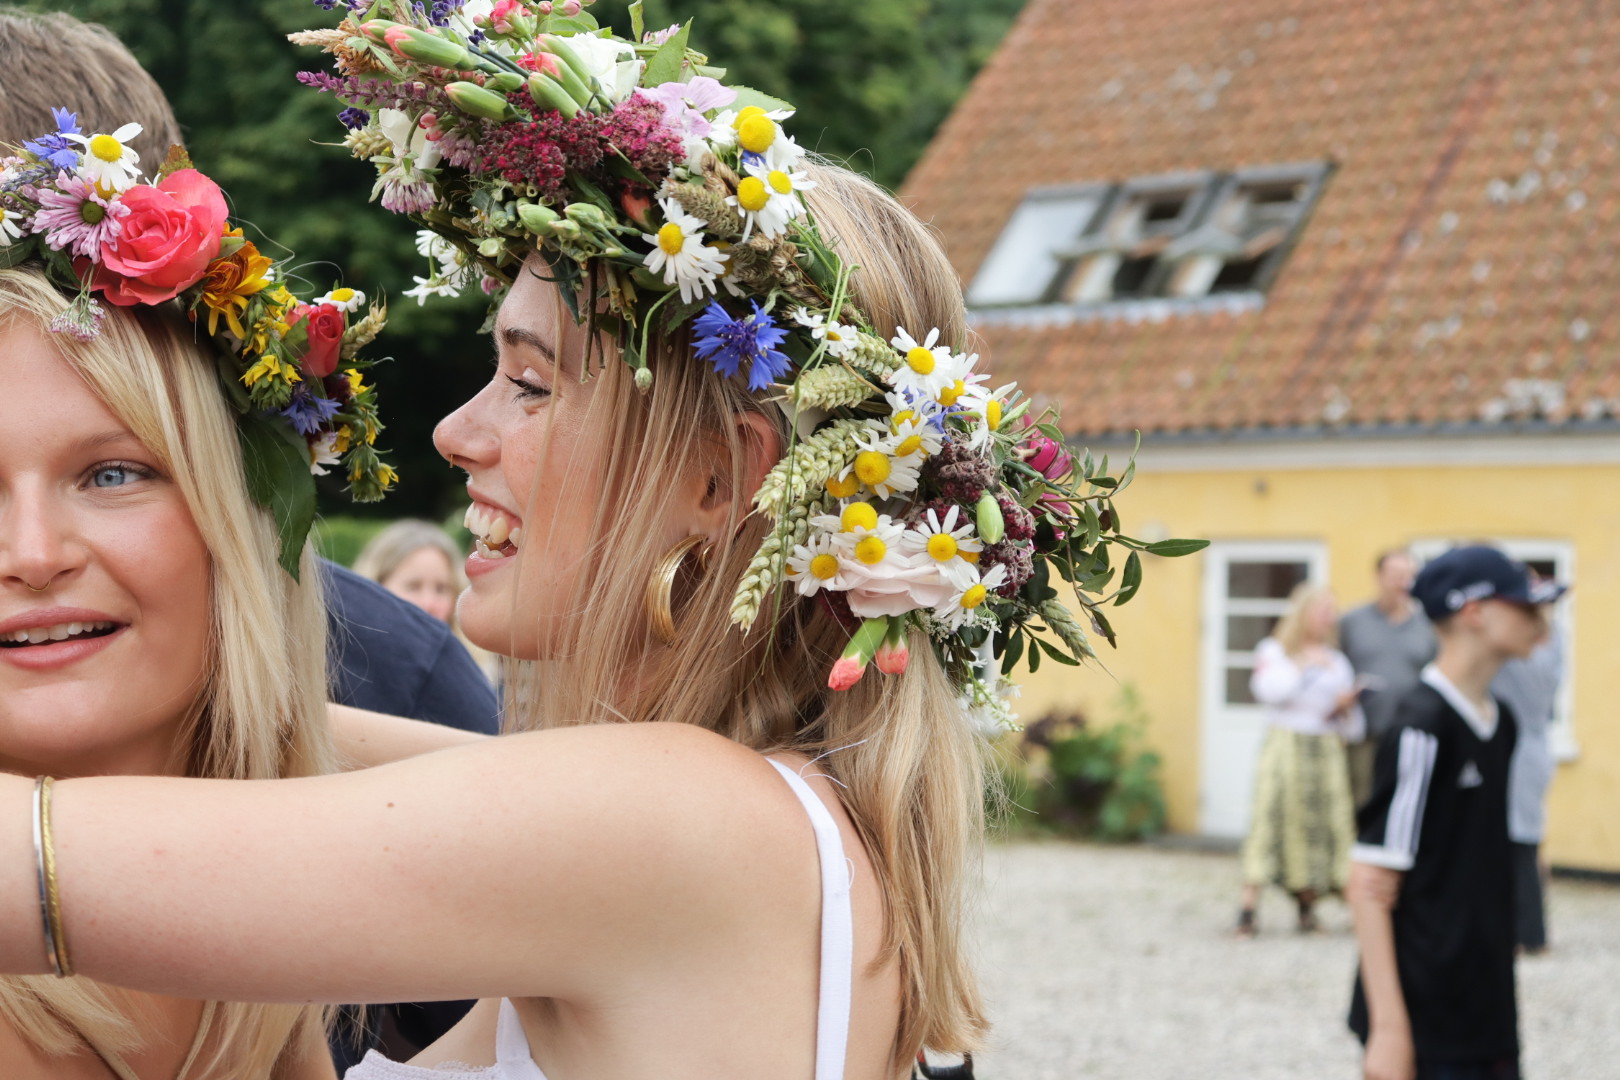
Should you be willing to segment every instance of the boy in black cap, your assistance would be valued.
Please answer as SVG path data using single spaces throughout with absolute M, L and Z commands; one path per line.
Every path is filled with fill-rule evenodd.
M 1566 586 L 1549 581 L 1532 584 L 1526 569 L 1490 546 L 1456 548 L 1426 565 L 1411 589 L 1436 629 L 1440 654 L 1398 705 L 1392 726 L 1379 743 L 1371 798 L 1360 812 L 1348 892 L 1362 953 L 1349 1024 L 1366 1045 L 1364 1072 L 1367 1080 L 1515 1080 L 1519 1077 L 1511 851 L 1507 827 L 1507 786 L 1517 727 L 1510 712 L 1489 696 L 1489 684 L 1507 658 L 1527 656 L 1548 631 L 1543 606 L 1560 596 Z

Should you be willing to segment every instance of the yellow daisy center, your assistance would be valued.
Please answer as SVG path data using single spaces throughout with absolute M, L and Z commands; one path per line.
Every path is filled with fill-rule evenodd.
M 102 181 L 98 181 L 94 186 L 95 191 L 99 197 L 105 200 L 109 200 L 114 197 L 118 193 L 116 188 Z
M 980 559 L 980 551 L 959 550 L 958 555 L 966 561 L 972 564 L 977 565 Z
M 886 554 L 887 548 L 883 540 L 874 535 L 869 535 L 861 540 L 856 544 L 855 551 L 856 558 L 864 564 L 873 565 L 882 561 Z
M 836 556 L 824 553 L 816 556 L 811 560 L 809 567 L 810 573 L 815 577 L 824 581 L 830 579 L 835 576 L 839 568 L 839 563 Z
M 906 355 L 906 364 L 915 372 L 922 375 L 927 375 L 932 373 L 936 365 L 936 359 L 932 351 L 919 346 L 910 349 Z
M 999 400 L 992 399 L 986 404 L 985 418 L 991 430 L 998 430 L 1002 419 L 1003 406 Z
M 777 127 L 776 123 L 761 112 L 741 120 L 738 125 L 738 141 L 744 150 L 751 153 L 762 154 L 775 142 Z
M 896 449 L 895 453 L 897 457 L 905 457 L 918 452 L 922 449 L 923 441 L 921 436 L 914 434 L 902 440 Z
M 843 341 L 843 336 L 836 327 L 827 327 L 825 334 L 826 338 L 830 341 Z
M 769 193 L 764 182 L 757 177 L 749 176 L 739 183 L 737 192 L 738 204 L 744 210 L 750 212 L 762 211 L 769 201 Z
M 898 434 L 901 427 L 906 421 L 913 421 L 917 418 L 914 411 L 908 409 L 902 410 L 894 414 L 891 421 L 891 430 Z
M 968 610 L 974 610 L 983 603 L 987 596 L 987 589 L 981 584 L 975 584 L 965 591 L 960 602 L 961 607 Z
M 942 390 L 938 396 L 938 401 L 942 406 L 949 407 L 954 405 L 966 388 L 963 380 L 956 380 L 951 386 Z
M 857 457 L 854 466 L 854 473 L 865 485 L 874 486 L 880 484 L 889 477 L 891 470 L 890 460 L 887 454 L 877 451 L 862 451 Z
M 828 494 L 836 498 L 847 498 L 856 494 L 859 489 L 859 479 L 852 474 L 842 479 L 835 477 L 829 478 L 826 482 L 825 487 Z
M 956 556 L 959 550 L 955 538 L 947 533 L 938 533 L 929 538 L 927 545 L 927 552 L 938 561 L 945 562 Z
M 767 181 L 771 189 L 780 194 L 784 195 L 791 194 L 793 190 L 792 180 L 788 174 L 780 170 L 772 170 L 767 175 Z
M 683 250 L 685 239 L 685 231 L 677 224 L 672 222 L 664 225 L 659 229 L 657 236 L 659 246 L 667 256 L 677 255 Z
M 341 287 L 333 290 L 330 295 L 332 302 L 339 304 L 346 304 L 350 302 L 354 299 L 355 294 L 353 289 L 345 287 Z
M 753 117 L 765 115 L 765 110 L 758 106 L 747 106 L 740 110 L 735 117 L 733 124 L 734 128 L 740 130 L 743 123 Z
M 870 529 L 876 527 L 878 514 L 870 504 L 861 502 L 851 504 L 844 509 L 841 515 L 841 524 L 844 531 L 853 531 L 856 527 Z
M 103 161 L 110 163 L 119 161 L 124 152 L 124 148 L 120 141 L 107 134 L 98 134 L 89 140 L 89 150 L 96 157 Z

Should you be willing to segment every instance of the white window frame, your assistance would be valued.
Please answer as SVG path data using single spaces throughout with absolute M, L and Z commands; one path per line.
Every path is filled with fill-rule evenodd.
M 1553 607 L 1552 619 L 1563 641 L 1563 668 L 1555 701 L 1554 720 L 1548 729 L 1551 748 L 1555 759 L 1560 763 L 1576 761 L 1580 756 L 1580 747 L 1577 739 L 1574 712 L 1575 660 L 1575 626 L 1574 609 L 1576 591 L 1572 590 Z M 1575 547 L 1573 542 L 1540 538 L 1486 538 L 1517 561 L 1552 562 L 1558 580 L 1568 582 L 1575 580 Z M 1458 545 L 1455 539 L 1430 539 L 1415 541 L 1409 548 L 1421 564 Z

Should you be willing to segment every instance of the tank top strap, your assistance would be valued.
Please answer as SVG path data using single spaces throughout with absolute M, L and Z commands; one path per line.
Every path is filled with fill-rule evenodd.
M 852 1006 L 854 942 L 850 871 L 838 825 L 824 803 L 798 773 L 774 759 L 767 758 L 783 777 L 803 805 L 814 829 L 820 866 L 822 895 L 819 994 L 815 1080 L 843 1080 Z
M 530 1045 L 515 1007 L 510 999 L 502 998 L 499 1007 L 496 1035 L 496 1058 L 501 1080 L 546 1080 L 545 1076 L 533 1059 Z

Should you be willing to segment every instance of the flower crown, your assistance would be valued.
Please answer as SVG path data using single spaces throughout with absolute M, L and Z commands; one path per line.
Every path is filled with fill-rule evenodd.
M 53 282 L 76 297 L 49 328 L 87 341 L 97 336 L 107 303 L 119 306 L 156 305 L 173 300 L 219 345 L 222 385 L 235 408 L 249 485 L 254 499 L 274 513 L 280 534 L 279 563 L 297 578 L 298 560 L 315 515 L 315 476 L 338 464 L 346 471 L 349 492 L 358 502 L 379 500 L 398 477 L 373 448 L 380 425 L 374 389 L 361 374 L 370 366 L 357 352 L 376 337 L 385 322 L 385 308 L 374 303 L 363 317 L 351 320 L 366 299 L 359 291 L 340 287 L 305 303 L 290 291 L 288 273 L 229 223 L 224 193 L 175 146 L 150 181 L 143 181 L 139 152 L 129 145 L 143 130 L 129 123 L 109 134 L 81 132 L 75 113 L 55 108 L 56 131 L 25 143 L 17 153 L 0 158 L 0 269 L 39 259 Z
M 850 267 L 820 235 L 802 196 L 815 186 L 804 152 L 782 126 L 794 113 L 786 102 L 722 81 L 724 73 L 688 47 L 689 24 L 645 33 L 640 3 L 631 5 L 633 41 L 614 37 L 582 9 L 591 0 L 435 0 L 430 9 L 396 0 L 353 0 L 340 27 L 291 36 L 335 55 L 337 73 L 303 73 L 299 79 L 345 103 L 346 148 L 379 168 L 372 198 L 426 226 L 417 245 L 431 265 L 407 296 L 453 295 L 477 281 L 497 304 L 532 250 L 541 252 L 575 318 L 612 333 L 640 389 L 652 386 L 648 341 L 688 326 L 697 355 L 756 391 L 770 390 L 796 423 L 792 443 L 752 500 L 773 525 L 736 590 L 731 619 L 746 631 L 784 587 L 819 598 L 852 634 L 828 681 L 835 690 L 854 685 L 872 660 L 885 673 L 905 669 L 908 627 L 924 628 L 971 705 L 1007 718 L 997 678 L 1024 657 L 1073 664 L 1093 653 L 1086 631 L 1057 594 L 1067 582 L 1093 631 L 1114 640 L 1100 605 L 1125 602 L 1140 585 L 1140 550 L 1169 555 L 1198 549 L 1198 540 L 1145 544 L 1121 535 L 1112 496 L 1131 479 L 1086 456 L 1078 471 L 1050 411 L 1037 419 L 1014 383 L 993 386 L 978 359 L 931 328 L 877 328 L 849 299 Z M 1131 549 L 1117 572 L 1110 552 Z

